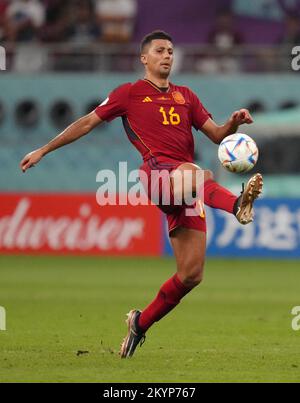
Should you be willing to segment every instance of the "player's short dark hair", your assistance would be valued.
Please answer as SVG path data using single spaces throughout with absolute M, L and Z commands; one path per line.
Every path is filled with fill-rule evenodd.
M 171 42 L 173 42 L 173 40 L 171 36 L 167 33 L 163 31 L 159 30 L 156 30 L 148 34 L 143 38 L 141 42 L 140 47 L 142 53 L 146 45 L 150 44 L 152 41 L 153 40 L 158 39 L 162 39 L 167 40 Z

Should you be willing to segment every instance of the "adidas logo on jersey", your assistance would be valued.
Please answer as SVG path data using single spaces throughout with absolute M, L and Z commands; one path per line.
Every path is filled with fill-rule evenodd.
M 152 99 L 150 97 L 146 97 L 143 101 L 143 103 L 148 102 L 152 102 Z

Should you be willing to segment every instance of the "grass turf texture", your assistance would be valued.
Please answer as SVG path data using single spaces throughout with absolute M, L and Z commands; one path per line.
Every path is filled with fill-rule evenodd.
M 300 333 L 291 329 L 291 308 L 300 304 L 300 261 L 216 260 L 208 259 L 204 283 L 187 296 L 177 308 L 148 332 L 146 343 L 142 348 L 138 348 L 134 357 L 128 360 L 121 360 L 118 355 L 119 344 L 126 333 L 125 313 L 134 307 L 143 308 L 156 294 L 160 285 L 173 273 L 175 262 L 171 259 L 131 259 L 68 257 L 0 257 L 0 305 L 7 309 L 7 331 L 0 331 L 0 382 L 218 382 L 265 381 L 269 382 L 300 381 Z

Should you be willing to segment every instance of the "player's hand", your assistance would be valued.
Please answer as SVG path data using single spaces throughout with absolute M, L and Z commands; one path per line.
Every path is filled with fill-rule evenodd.
M 253 123 L 253 119 L 250 113 L 247 109 L 241 109 L 239 110 L 234 112 L 231 117 L 232 124 L 237 126 L 247 123 L 245 124 L 249 124 Z
M 23 172 L 25 173 L 27 169 L 28 169 L 34 166 L 41 160 L 44 155 L 43 151 L 40 149 L 36 149 L 38 150 L 35 150 L 25 156 L 20 163 L 20 167 Z

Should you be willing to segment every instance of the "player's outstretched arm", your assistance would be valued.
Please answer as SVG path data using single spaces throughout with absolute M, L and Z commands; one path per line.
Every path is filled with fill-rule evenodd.
M 234 112 L 228 120 L 224 125 L 218 126 L 212 119 L 208 119 L 204 124 L 201 129 L 214 143 L 219 144 L 227 136 L 236 132 L 239 126 L 243 124 L 249 124 L 254 123 L 250 113 L 247 109 L 241 109 Z
M 47 154 L 65 145 L 73 142 L 83 136 L 87 134 L 94 128 L 102 122 L 102 121 L 94 111 L 79 119 L 69 126 L 64 131 L 54 138 L 47 144 L 40 148 L 31 152 L 24 157 L 21 162 L 20 165 L 21 170 L 24 172 L 36 164 Z

